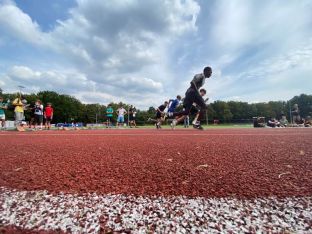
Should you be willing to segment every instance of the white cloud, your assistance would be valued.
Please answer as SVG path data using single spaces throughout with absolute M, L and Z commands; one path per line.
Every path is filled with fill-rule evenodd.
M 8 88 L 8 78 L 13 82 L 29 82 L 29 86 L 40 90 L 56 87 L 60 90 L 76 96 L 87 102 L 109 102 L 109 99 L 130 102 L 143 107 L 160 104 L 165 99 L 185 92 L 193 75 L 202 71 L 204 66 L 211 65 L 213 69 L 213 76 L 205 85 L 211 99 L 221 99 L 240 98 L 244 101 L 279 99 L 285 99 L 302 92 L 311 92 L 312 85 L 309 80 L 311 75 L 311 40 L 312 36 L 311 23 L 312 2 L 308 0 L 296 1 L 249 1 L 243 0 L 233 1 L 219 0 L 211 2 L 190 0 L 128 0 L 122 1 L 78 0 L 75 8 L 70 9 L 68 19 L 57 21 L 56 26 L 49 31 L 43 32 L 38 23 L 20 9 L 11 1 L 0 1 L 0 33 L 5 33 L 4 44 L 8 39 L 21 41 L 47 54 L 52 53 L 61 61 L 55 61 L 56 67 L 44 68 L 39 66 L 40 57 L 28 56 L 26 60 L 31 60 L 31 64 L 21 60 L 1 77 Z
M 31 44 L 43 49 L 47 49 L 57 52 L 60 56 L 65 57 L 77 72 L 84 75 L 89 82 L 95 82 L 95 92 L 104 92 L 114 96 L 117 91 L 120 95 L 120 99 L 126 99 L 126 95 L 131 95 L 131 92 L 145 94 L 149 92 L 153 92 L 154 97 L 163 93 L 166 87 L 164 84 L 174 79 L 166 65 L 167 55 L 167 49 L 172 45 L 174 38 L 189 32 L 196 31 L 196 19 L 200 9 L 199 5 L 193 0 L 176 0 L 172 1 L 162 0 L 142 1 L 144 0 L 122 1 L 77 0 L 77 7 L 70 10 L 70 16 L 67 20 L 59 21 L 54 29 L 44 34 L 38 24 L 11 2 L 6 2 L 0 6 L 0 26 L 13 37 Z M 35 76 L 40 87 L 47 87 L 43 84 L 39 84 L 42 80 L 42 74 L 48 75 L 48 72 L 42 71 L 40 76 Z M 17 76 L 21 80 L 29 75 L 27 69 L 23 68 L 26 74 Z M 133 100 L 139 103 L 140 100 Z
M 218 78 L 212 80 L 212 86 L 214 87 L 212 95 L 215 96 L 221 93 L 224 100 L 229 100 L 238 94 L 242 100 L 254 102 L 257 101 L 264 101 L 289 99 L 296 95 L 303 93 L 311 94 L 312 90 L 312 66 L 312 49 L 311 42 L 308 40 L 306 44 L 298 48 L 289 51 L 288 53 L 274 57 L 271 57 L 261 62 L 256 66 L 241 73 L 227 76 L 221 76 Z M 226 90 L 226 94 L 224 94 L 224 90 Z
M 4 1 L 1 3 L 0 1 L 0 27 L 5 29 L 11 34 L 15 37 L 26 41 L 30 43 L 36 44 L 40 44 L 44 43 L 45 39 L 44 35 L 41 33 L 40 28 L 37 23 L 33 21 L 28 15 L 24 13 L 11 1 Z
M 87 90 L 91 91 L 94 90 L 95 84 L 94 82 L 88 80 L 85 75 L 77 72 L 69 71 L 57 71 L 53 70 L 43 71 L 35 71 L 28 67 L 24 66 L 13 66 L 7 73 L 6 75 L 2 75 L 0 79 L 4 81 L 6 89 L 10 91 L 16 91 L 18 85 L 22 85 L 26 87 L 25 92 L 37 92 L 41 90 L 52 90 L 71 94 L 75 94 L 81 90 Z

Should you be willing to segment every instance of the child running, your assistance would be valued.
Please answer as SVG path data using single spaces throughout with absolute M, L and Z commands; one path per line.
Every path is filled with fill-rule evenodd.
M 173 126 L 174 127 L 180 120 L 184 120 L 185 116 L 189 115 L 194 103 L 201 109 L 200 115 L 198 119 L 197 123 L 193 124 L 194 129 L 203 130 L 203 128 L 200 123 L 200 121 L 202 117 L 202 113 L 204 113 L 204 109 L 206 109 L 206 104 L 203 98 L 200 94 L 199 89 L 204 85 L 205 81 L 206 78 L 210 78 L 212 73 L 212 69 L 209 67 L 205 67 L 202 74 L 196 74 L 193 79 L 190 83 L 191 85 L 188 89 L 185 94 L 185 97 L 183 103 L 183 111 L 174 113 L 172 117 L 177 117 L 179 118 L 172 122 Z
M 46 129 L 50 130 L 51 126 L 51 122 L 53 118 L 53 114 L 54 110 L 53 111 L 52 105 L 51 103 L 47 103 L 47 107 L 45 107 L 44 115 L 45 121 L 45 129 Z

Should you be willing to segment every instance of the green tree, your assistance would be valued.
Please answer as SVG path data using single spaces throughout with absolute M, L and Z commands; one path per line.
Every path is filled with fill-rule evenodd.
M 215 119 L 216 118 L 222 122 L 230 122 L 232 120 L 233 116 L 233 115 L 231 111 L 227 102 L 221 101 L 215 101 L 215 102 L 211 104 L 216 113 Z

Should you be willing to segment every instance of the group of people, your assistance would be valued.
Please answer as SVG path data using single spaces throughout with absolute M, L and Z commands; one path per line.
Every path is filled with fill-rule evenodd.
M 276 128 L 295 127 L 312 127 L 312 119 L 309 115 L 307 118 L 301 118 L 299 109 L 298 104 L 294 104 L 293 108 L 291 111 L 291 122 L 288 121 L 286 116 L 283 112 L 280 117 L 279 120 L 273 117 L 269 118 L 267 122 L 265 122 L 265 118 L 263 117 L 255 117 L 254 120 L 254 127 L 267 127 Z
M 8 109 L 11 105 L 14 110 L 15 125 L 18 131 L 25 131 L 25 126 L 28 126 L 32 130 L 42 130 L 45 123 L 45 129 L 50 129 L 54 111 L 51 103 L 47 103 L 45 108 L 40 100 L 38 100 L 32 105 L 28 104 L 26 98 L 20 94 L 10 105 L 10 101 L 4 102 L 3 97 L 0 97 L 0 112 L 1 128 L 5 130 L 5 123 L 6 121 L 5 110 Z M 30 118 L 28 122 L 26 122 L 25 115 L 25 111 L 30 111 Z
M 149 119 L 150 122 L 154 122 L 157 129 L 161 129 L 161 124 L 167 119 L 172 119 L 171 126 L 173 130 L 179 122 L 184 121 L 184 125 L 188 127 L 188 123 L 190 116 L 194 116 L 192 123 L 193 128 L 200 130 L 203 130 L 201 123 L 203 117 L 203 113 L 205 113 L 206 105 L 208 98 L 204 100 L 204 96 L 206 95 L 206 90 L 202 88 L 205 82 L 205 79 L 210 78 L 212 74 L 212 69 L 209 67 L 205 67 L 202 73 L 196 74 L 190 83 L 190 87 L 188 88 L 183 99 L 183 102 L 180 94 L 174 99 L 165 102 L 156 109 L 156 114 L 155 119 Z M 177 108 L 182 101 L 183 110 L 179 111 L 176 111 Z
M 130 112 L 128 113 L 122 105 L 120 105 L 116 112 L 117 114 L 117 122 L 116 126 L 119 127 L 123 127 L 125 123 L 125 115 L 128 114 L 129 114 L 129 126 L 131 128 L 137 128 L 136 121 L 136 116 L 137 112 L 135 107 L 131 105 L 128 111 Z M 106 115 L 107 119 L 106 124 L 107 128 L 111 128 L 113 125 L 113 118 L 114 112 L 113 108 L 111 104 L 109 104 L 106 109 Z
M 204 101 L 204 97 L 206 94 L 206 89 L 201 88 L 204 84 L 206 78 L 210 78 L 213 70 L 209 67 L 205 67 L 202 73 L 195 75 L 193 79 L 190 83 L 190 86 L 187 90 L 184 99 L 179 95 L 175 98 L 165 102 L 156 108 L 155 119 L 149 118 L 147 122 L 153 122 L 158 130 L 160 129 L 163 122 L 167 119 L 171 120 L 171 126 L 173 130 L 179 122 L 184 121 L 184 126 L 187 127 L 189 126 L 189 121 L 191 114 L 194 118 L 192 124 L 193 128 L 200 130 L 204 130 L 201 125 L 201 121 L 208 99 L 207 97 Z M 125 118 L 123 117 L 127 114 L 129 114 L 129 128 L 137 127 L 136 122 L 136 110 L 134 106 L 130 106 L 129 113 L 125 110 L 121 104 L 116 112 L 117 114 L 117 122 L 116 126 L 121 128 L 124 124 Z M 111 104 L 109 104 L 106 110 L 106 114 L 107 120 L 106 125 L 108 128 L 112 127 L 113 117 L 114 111 Z M 180 111 L 176 111 L 182 102 L 183 109 Z
M 167 118 L 172 120 L 171 127 L 174 129 L 177 124 L 184 121 L 186 127 L 189 125 L 189 121 L 190 115 L 194 115 L 194 119 L 192 123 L 193 127 L 200 130 L 202 129 L 201 122 L 202 114 L 206 106 L 206 100 L 202 99 L 206 94 L 206 90 L 201 87 L 205 84 L 205 79 L 211 77 L 212 71 L 210 67 L 205 67 L 202 73 L 196 74 L 190 83 L 190 87 L 187 89 L 184 99 L 179 95 L 175 98 L 165 102 L 156 109 L 156 117 L 153 121 L 157 129 L 161 128 L 161 125 Z M 26 125 L 33 130 L 42 130 L 44 125 L 46 129 L 50 129 L 54 111 L 51 103 L 47 103 L 46 107 L 44 107 L 42 101 L 37 99 L 33 106 L 28 104 L 26 98 L 20 94 L 11 104 L 9 100 L 6 104 L 1 96 L 0 99 L 0 115 L 1 127 L 5 129 L 5 123 L 6 119 L 5 114 L 5 110 L 9 108 L 14 108 L 15 126 L 20 131 L 24 131 Z M 117 127 L 122 127 L 125 123 L 125 115 L 129 114 L 129 127 L 137 128 L 136 119 L 137 110 L 133 105 L 127 111 L 121 104 L 116 111 L 117 117 Z M 106 109 L 106 125 L 108 128 L 112 127 L 114 112 L 112 105 L 110 103 Z M 30 119 L 26 123 L 25 116 L 25 111 L 30 112 Z M 177 107 L 182 103 L 183 108 L 181 111 L 177 111 Z

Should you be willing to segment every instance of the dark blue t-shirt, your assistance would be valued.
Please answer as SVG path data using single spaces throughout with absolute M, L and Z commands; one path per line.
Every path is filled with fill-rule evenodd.
M 176 108 L 179 104 L 179 100 L 177 99 L 176 99 L 172 101 L 170 106 L 168 110 L 168 112 L 174 112 Z

